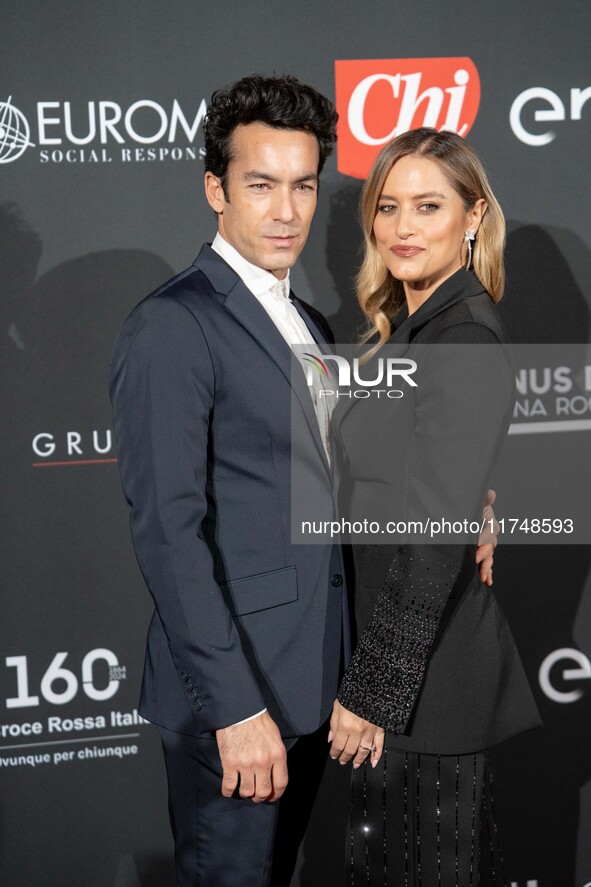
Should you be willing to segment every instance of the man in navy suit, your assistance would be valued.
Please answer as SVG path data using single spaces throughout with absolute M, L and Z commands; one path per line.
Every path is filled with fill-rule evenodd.
M 289 271 L 304 246 L 316 206 L 319 174 L 334 145 L 337 115 L 329 100 L 290 77 L 261 78 L 255 75 L 213 95 L 205 126 L 205 194 L 219 221 L 213 245 L 204 245 L 194 264 L 142 301 L 128 317 L 117 340 L 112 365 L 111 392 L 122 485 L 130 507 L 133 547 L 156 607 L 149 631 L 140 713 L 159 726 L 165 753 L 179 884 L 186 885 L 266 885 L 269 880 L 278 804 L 288 782 L 286 749 L 299 736 L 313 733 L 326 721 L 336 694 L 346 618 L 341 552 L 338 546 L 290 544 L 290 458 L 297 459 L 311 489 L 332 503 L 328 417 L 307 386 L 303 371 L 292 374 L 290 345 L 318 346 L 330 335 L 322 315 L 289 292 Z M 290 416 L 292 395 L 307 430 L 292 446 Z

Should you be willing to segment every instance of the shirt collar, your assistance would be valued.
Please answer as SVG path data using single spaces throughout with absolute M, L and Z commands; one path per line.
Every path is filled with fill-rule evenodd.
M 212 250 L 219 254 L 236 273 L 256 298 L 272 290 L 276 293 L 281 292 L 287 298 L 290 292 L 289 269 L 283 281 L 279 281 L 272 273 L 253 264 L 247 260 L 230 244 L 218 232 L 211 245 Z M 281 283 L 281 287 L 275 286 Z

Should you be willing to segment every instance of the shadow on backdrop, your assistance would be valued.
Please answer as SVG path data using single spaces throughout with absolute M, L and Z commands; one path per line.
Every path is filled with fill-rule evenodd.
M 590 594 L 591 547 L 587 546 L 502 546 L 502 538 L 495 556 L 495 590 L 507 616 L 526 667 L 545 726 L 494 748 L 491 757 L 495 776 L 498 819 L 510 878 L 521 886 L 537 878 L 544 887 L 574 887 L 578 885 L 576 868 L 581 789 L 591 778 L 591 763 L 588 738 L 591 733 L 591 700 L 587 692 L 574 704 L 557 704 L 540 691 L 538 668 L 549 653 L 561 648 L 578 648 L 573 635 L 583 593 Z M 587 299 L 576 280 L 591 280 L 591 256 L 585 244 L 568 230 L 509 222 L 507 245 L 507 294 L 498 307 L 513 342 L 542 343 L 588 343 L 591 327 L 591 313 Z M 554 685 L 564 691 L 576 689 L 580 682 L 564 682 L 559 664 L 550 673 Z M 566 660 L 561 668 L 572 668 L 573 662 Z
M 331 195 L 326 226 L 326 265 L 340 301 L 340 306 L 337 312 L 327 317 L 337 343 L 347 343 L 356 340 L 365 320 L 359 308 L 355 292 L 355 276 L 359 267 L 363 238 L 358 220 L 358 206 L 362 182 L 352 181 Z
M 63 454 L 66 430 L 81 430 L 86 457 L 87 432 L 112 425 L 106 386 L 111 353 L 118 328 L 132 305 L 173 273 L 165 261 L 143 250 L 109 250 L 69 260 L 36 277 L 43 244 L 14 203 L 0 206 L 0 275 L 2 323 L 3 404 L 11 425 L 4 446 L 2 490 L 7 524 L 3 570 L 6 579 L 0 647 L 11 654 L 26 651 L 35 663 L 49 663 L 57 648 L 69 651 L 73 662 L 87 651 L 105 644 L 124 657 L 130 680 L 118 690 L 117 707 L 132 709 L 137 703 L 150 603 L 133 556 L 127 528 L 127 514 L 114 466 L 36 471 L 31 441 L 36 432 L 51 432 L 56 442 L 55 460 Z M 144 736 L 138 757 L 124 766 L 72 761 L 66 767 L 6 767 L 0 826 L 0 865 L 5 882 L 23 887 L 104 887 L 111 882 L 121 860 L 128 856 L 134 862 L 119 868 L 118 886 L 173 887 L 172 844 L 167 820 L 165 774 L 160 750 L 153 737 Z M 97 704 L 80 693 L 74 702 L 57 711 L 65 716 L 96 714 Z M 4 698 L 14 695 L 10 670 L 0 672 L 0 695 Z M 57 712 L 42 699 L 34 714 L 42 721 Z M 24 834 L 35 834 L 34 845 L 23 843 Z
M 591 699 L 582 681 L 563 681 L 562 670 L 574 667 L 573 661 L 565 660 L 551 670 L 552 685 L 564 692 L 579 688 L 584 692 L 576 703 L 559 704 L 549 699 L 540 689 L 537 672 L 545 657 L 557 649 L 579 647 L 573 638 L 573 627 L 591 569 L 591 548 L 575 546 L 507 546 L 495 555 L 495 591 L 506 614 L 529 677 L 544 724 L 543 728 L 522 735 L 493 749 L 491 754 L 498 822 L 508 876 L 521 887 L 537 878 L 543 887 L 581 887 L 576 878 L 577 848 L 579 828 L 581 788 L 591 779 L 591 759 L 589 753 L 589 737 L 591 733 Z
M 506 254 L 506 271 L 507 283 L 505 296 L 499 304 L 501 318 L 507 329 L 511 341 L 515 343 L 588 343 L 591 326 L 591 311 L 588 300 L 576 280 L 591 281 L 591 255 L 585 244 L 572 232 L 554 227 L 533 225 L 519 226 L 518 222 L 507 221 L 508 230 Z M 573 272 L 573 268 L 577 268 L 577 278 Z

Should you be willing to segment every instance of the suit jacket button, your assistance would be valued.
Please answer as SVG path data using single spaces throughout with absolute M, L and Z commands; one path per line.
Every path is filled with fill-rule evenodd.
M 192 683 L 189 679 L 186 683 L 187 690 L 192 691 L 194 687 Z
M 200 700 L 196 700 L 194 703 L 194 706 L 197 711 L 200 711 L 202 707 L 202 704 Z
M 332 577 L 331 581 L 331 585 L 336 588 L 341 586 L 343 582 L 343 579 L 341 574 L 336 573 Z
M 181 676 L 185 682 L 188 677 L 188 673 L 186 671 L 182 671 L 184 672 L 181 672 Z

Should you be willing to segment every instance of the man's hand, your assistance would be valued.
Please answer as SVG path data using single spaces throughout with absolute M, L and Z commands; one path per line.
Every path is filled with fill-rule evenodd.
M 496 519 L 492 506 L 496 498 L 496 494 L 494 490 L 488 490 L 486 503 L 483 512 L 483 520 L 485 523 L 483 531 L 479 537 L 479 542 L 476 554 L 476 563 L 479 564 L 479 572 L 482 583 L 492 587 L 493 581 L 492 577 L 493 553 L 498 541 L 498 534 L 500 527 Z
M 382 754 L 384 743 L 384 730 L 359 717 L 342 706 L 339 702 L 335 700 L 331 717 L 328 741 L 331 742 L 330 755 L 332 759 L 337 760 L 342 764 L 353 762 L 353 768 L 357 769 L 369 756 L 372 767 L 376 766 Z
M 240 797 L 249 798 L 255 803 L 278 800 L 284 792 L 288 782 L 287 759 L 286 749 L 276 725 L 268 713 L 265 712 L 255 718 L 240 724 L 216 730 L 216 736 L 223 769 L 222 794 L 226 797 L 231 797 L 238 787 Z

